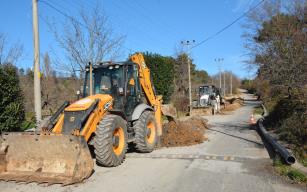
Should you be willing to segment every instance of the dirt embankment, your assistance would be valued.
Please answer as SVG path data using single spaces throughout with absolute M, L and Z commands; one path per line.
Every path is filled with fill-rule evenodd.
M 200 117 L 192 117 L 192 118 L 182 121 L 171 122 L 164 124 L 163 129 L 163 133 L 161 139 L 161 146 L 164 147 L 185 146 L 193 145 L 196 144 L 201 143 L 207 139 L 204 134 L 207 127 L 207 125 L 206 120 Z

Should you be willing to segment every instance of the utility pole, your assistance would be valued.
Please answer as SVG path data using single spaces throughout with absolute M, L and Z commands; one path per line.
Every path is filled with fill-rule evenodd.
M 32 7 L 33 25 L 33 29 L 34 49 L 34 103 L 36 118 L 36 123 L 40 123 L 42 117 L 41 116 L 41 93 L 40 76 L 41 78 L 40 69 L 40 56 L 39 39 L 39 35 L 38 16 L 38 11 L 37 0 L 32 0 Z
M 190 41 L 188 40 L 186 41 L 181 41 L 181 44 L 185 45 L 186 47 L 187 45 L 187 55 L 188 59 L 187 57 L 188 63 L 188 73 L 189 89 L 189 114 L 191 117 L 192 105 L 192 93 L 190 92 L 192 92 L 191 88 L 192 90 L 191 85 L 191 67 L 190 69 L 191 62 L 189 57 L 190 53 L 190 45 L 193 43 L 195 43 L 195 40 Z
M 230 95 L 232 95 L 232 72 L 230 72 Z
M 216 62 L 218 63 L 219 75 L 219 87 L 221 91 L 222 87 L 222 77 L 221 70 L 222 72 L 221 67 L 221 63 L 222 63 L 224 59 L 222 58 L 216 58 L 215 61 Z
M 223 96 L 227 95 L 226 94 L 225 80 L 225 69 L 223 72 Z
M 220 90 L 222 87 L 221 78 L 222 80 L 221 75 L 221 67 L 219 65 L 219 86 Z

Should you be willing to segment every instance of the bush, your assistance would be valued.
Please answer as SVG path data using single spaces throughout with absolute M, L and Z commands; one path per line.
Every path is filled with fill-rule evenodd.
M 241 88 L 243 89 L 245 89 L 249 92 L 247 93 L 253 94 L 257 93 L 257 90 L 255 80 L 243 79 L 241 82 Z
M 35 113 L 33 112 L 26 112 L 25 115 L 25 120 L 22 122 L 21 129 L 22 130 L 24 131 L 28 129 L 35 128 L 36 124 L 36 122 Z
M 21 90 L 19 84 L 19 79 L 17 69 L 16 67 L 10 64 L 6 64 L 4 65 L 0 65 L 0 83 L 1 87 L 0 92 L 0 132 L 5 131 L 16 131 L 20 130 L 23 121 L 25 117 L 25 113 L 23 103 L 23 98 Z
M 174 59 L 170 57 L 166 57 L 158 54 L 150 53 L 147 52 L 143 54 L 144 56 L 145 61 L 151 72 L 151 77 L 157 93 L 158 95 L 162 95 L 164 103 L 168 103 L 170 102 L 170 98 L 174 90 L 174 85 L 173 81 L 174 77 L 174 64 L 175 60 Z
M 299 160 L 304 160 L 306 157 L 305 146 L 307 146 L 307 120 L 306 116 L 307 112 L 307 106 L 306 97 L 302 97 L 299 93 L 291 96 L 291 98 L 273 99 L 272 100 L 275 104 L 272 110 L 267 118 L 265 122 L 266 126 L 275 129 L 278 134 L 280 139 L 285 141 L 293 146 L 293 150 L 295 154 Z

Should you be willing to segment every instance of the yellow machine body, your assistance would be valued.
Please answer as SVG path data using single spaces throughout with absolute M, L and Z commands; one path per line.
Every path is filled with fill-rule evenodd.
M 81 132 L 75 131 L 70 134 L 77 136 L 83 136 L 87 142 L 89 139 L 96 130 L 96 127 L 99 122 L 103 117 L 106 114 L 107 110 L 111 109 L 112 107 L 111 102 L 112 104 L 112 98 L 110 95 L 96 94 L 79 100 L 73 103 L 66 108 L 65 107 L 65 111 L 75 112 L 80 111 L 84 111 L 88 109 L 96 100 L 99 100 L 98 105 L 98 107 L 94 110 L 93 110 L 88 119 Z M 52 131 L 53 133 L 60 134 L 62 133 L 62 131 L 64 120 L 64 114 L 62 114 L 59 119 Z M 107 109 L 104 106 L 108 103 L 110 103 L 110 104 Z M 75 121 L 77 119 L 70 119 L 71 121 Z
M 0 138 L 0 180 L 10 180 L 30 182 L 34 181 L 42 183 L 56 183 L 69 184 L 79 182 L 87 178 L 92 174 L 94 165 L 88 145 L 95 133 L 99 124 L 104 118 L 113 109 L 113 99 L 111 95 L 107 94 L 92 94 L 92 82 L 90 82 L 90 95 L 66 106 L 58 115 L 51 127 L 43 127 L 41 131 L 37 132 L 3 133 Z M 150 77 L 150 71 L 146 65 L 142 54 L 137 53 L 131 56 L 131 61 L 138 65 L 138 78 L 145 96 L 151 108 L 157 123 L 157 135 L 162 135 L 162 111 L 168 116 L 176 116 L 176 112 L 169 107 L 162 107 L 162 96 L 156 96 L 153 90 L 153 86 Z M 116 133 L 123 138 L 122 132 Z M 90 81 L 93 81 L 91 76 Z M 86 120 L 82 121 L 83 117 Z

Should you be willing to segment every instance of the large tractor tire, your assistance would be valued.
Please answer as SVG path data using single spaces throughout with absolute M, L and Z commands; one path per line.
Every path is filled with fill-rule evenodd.
M 127 123 L 122 117 L 115 115 L 108 114 L 103 118 L 97 126 L 95 134 L 94 142 L 94 146 L 95 150 L 94 150 L 96 157 L 96 161 L 98 165 L 109 167 L 114 167 L 120 165 L 124 161 L 127 148 Z
M 144 111 L 141 115 L 138 120 L 134 122 L 134 126 L 133 126 L 135 133 L 135 140 L 134 142 L 136 146 L 136 149 L 140 152 L 149 152 L 153 151 L 157 143 L 158 138 L 157 131 L 157 124 L 153 112 L 149 111 Z

